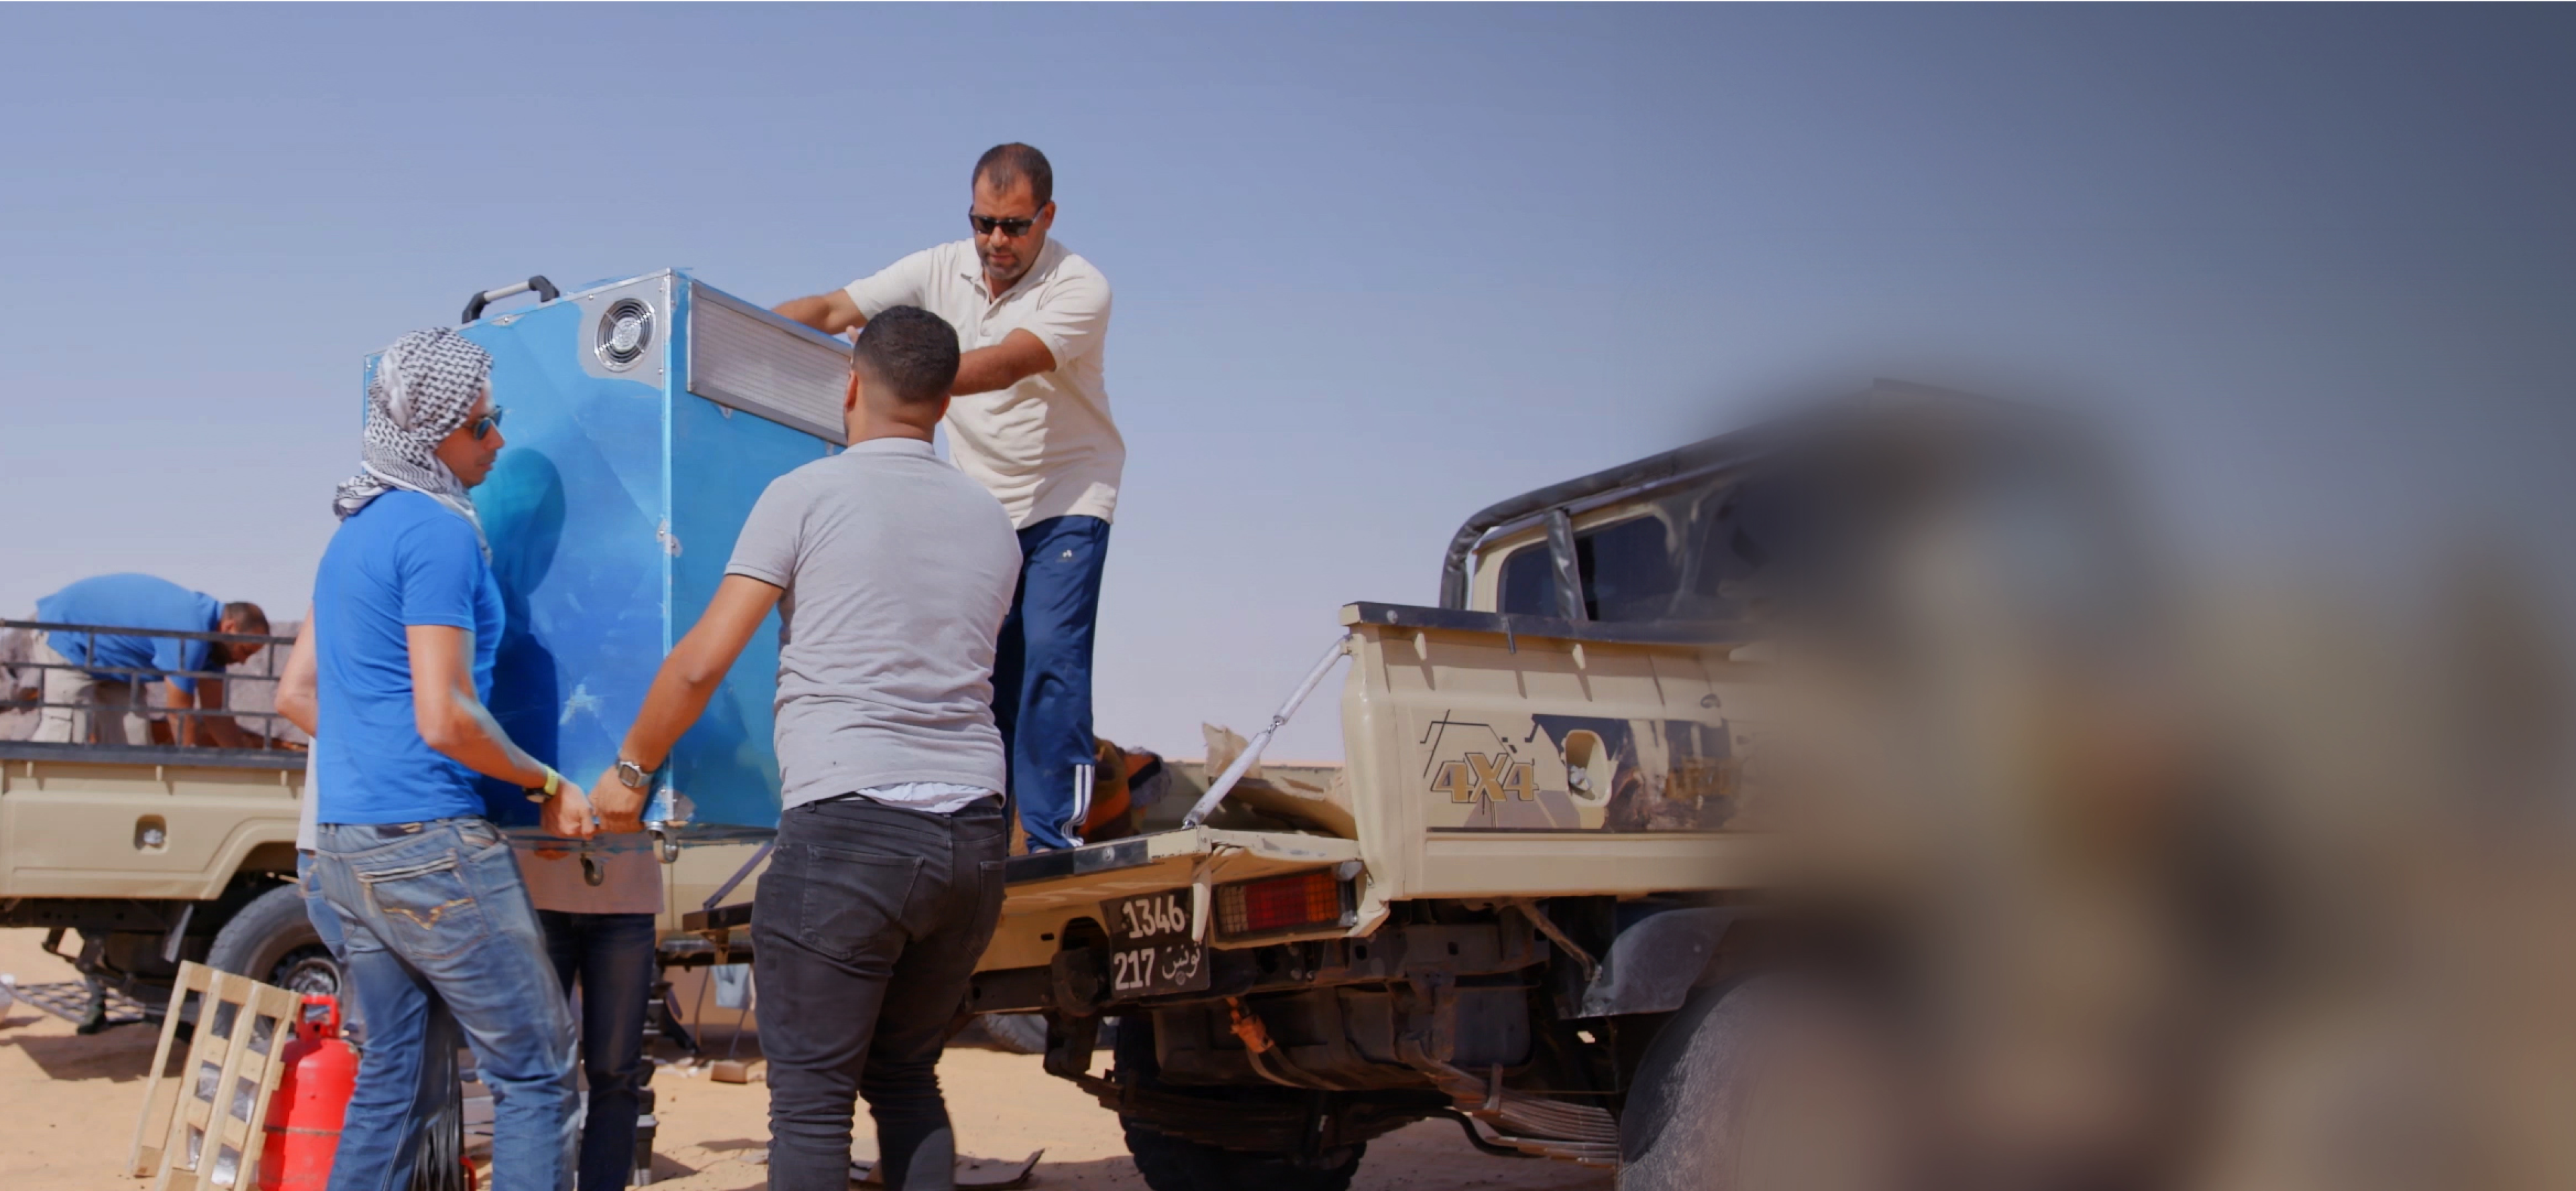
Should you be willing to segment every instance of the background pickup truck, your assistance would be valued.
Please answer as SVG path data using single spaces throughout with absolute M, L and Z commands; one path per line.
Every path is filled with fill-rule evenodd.
M 295 835 L 305 789 L 305 753 L 291 750 L 0 742 L 0 927 L 50 928 L 49 948 L 73 966 L 77 986 L 21 972 L 20 997 L 91 1029 L 159 1018 L 179 961 L 192 960 L 303 992 L 338 994 L 341 972 L 307 919 L 296 876 Z M 696 909 L 754 850 L 749 844 L 673 849 L 665 866 L 661 961 L 667 966 L 701 966 L 713 960 L 715 948 L 678 925 L 682 909 Z
M 228 712 L 264 749 L 32 742 L 38 679 L 23 650 L 0 651 L 0 664 L 19 666 L 0 692 L 0 927 L 49 929 L 48 948 L 72 966 L 77 982 L 20 972 L 19 997 L 92 1030 L 159 1018 L 180 961 L 196 961 L 302 992 L 338 994 L 341 972 L 309 923 L 296 877 L 295 838 L 307 782 L 303 737 L 273 712 L 274 675 L 293 639 L 276 635 L 259 654 L 225 673 Z M 667 967 L 710 963 L 716 949 L 679 927 L 680 909 L 698 907 L 754 850 L 750 844 L 666 850 L 662 960 Z M 0 621 L 0 633 L 42 634 L 41 623 Z
M 274 678 L 292 638 L 277 635 L 257 654 L 220 675 L 235 725 L 266 748 L 179 747 L 171 743 L 117 745 L 12 740 L 33 730 L 38 669 L 16 648 L 0 660 L 17 665 L 0 696 L 11 705 L 0 741 L 0 926 L 51 928 L 48 948 L 72 963 L 82 980 L 77 988 L 20 974 L 25 998 L 93 1029 L 159 1015 L 178 962 L 191 959 L 304 991 L 336 992 L 338 972 L 306 921 L 295 885 L 295 839 L 306 768 L 301 735 L 273 713 Z M 0 622 L 0 634 L 18 645 L 48 633 L 80 632 L 29 622 Z M 137 636 L 208 636 L 120 630 Z M 134 673 L 125 679 L 144 686 L 149 676 Z

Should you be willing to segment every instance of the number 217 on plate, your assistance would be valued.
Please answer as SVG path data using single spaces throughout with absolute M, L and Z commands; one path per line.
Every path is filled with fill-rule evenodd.
M 1191 891 L 1185 888 L 1102 902 L 1104 923 L 1111 937 L 1110 976 L 1114 995 L 1126 997 L 1205 990 L 1211 984 L 1204 945 L 1197 942 L 1193 924 Z

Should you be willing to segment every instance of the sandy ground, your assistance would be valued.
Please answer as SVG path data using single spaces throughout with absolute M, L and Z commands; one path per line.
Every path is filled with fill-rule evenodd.
M 0 1186 L 19 1191 L 144 1186 L 120 1174 L 156 1038 L 152 1027 L 128 1026 L 82 1038 L 65 1022 L 21 1002 L 0 1019 Z M 963 1153 L 1013 1160 L 1045 1150 L 1032 1187 L 1137 1190 L 1144 1187 L 1123 1147 L 1115 1117 L 1067 1083 L 1043 1075 L 1037 1058 L 963 1046 L 952 1049 L 940 1068 Z M 747 1191 L 764 1186 L 766 1086 L 726 1085 L 674 1063 L 656 1070 L 660 1125 L 655 1150 L 655 1185 L 679 1191 Z M 1558 1163 L 1490 1157 L 1468 1149 L 1453 1123 L 1423 1122 L 1373 1143 L 1354 1186 L 1369 1189 L 1607 1190 L 1613 1180 L 1599 1172 Z M 40 951 L 41 930 L 0 930 L 0 969 L 27 984 L 69 979 L 69 965 Z M 705 1028 L 712 1051 L 728 1045 L 731 1015 L 709 1011 Z M 757 1054 L 756 1035 L 745 1035 L 739 1053 Z M 682 1006 L 694 1003 L 694 990 L 683 988 Z

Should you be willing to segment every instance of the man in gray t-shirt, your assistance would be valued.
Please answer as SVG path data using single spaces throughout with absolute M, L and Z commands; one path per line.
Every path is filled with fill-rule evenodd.
M 857 339 L 844 414 L 851 447 L 775 480 L 755 505 L 709 608 L 666 659 L 593 802 L 610 830 L 636 831 L 651 775 L 695 718 L 771 608 L 781 614 L 776 736 L 784 805 L 774 853 L 757 889 L 752 920 L 757 1007 L 771 1097 L 770 1188 L 843 1191 L 856 1101 L 864 1078 L 888 1187 L 948 1187 L 955 1145 L 933 1070 L 998 914 L 1009 830 L 1003 814 L 1004 756 L 990 704 L 997 638 L 1020 576 L 1020 547 L 999 501 L 931 450 L 960 359 L 954 329 L 930 312 L 899 306 L 872 318 Z
M 726 573 L 782 589 L 776 736 L 784 808 L 859 792 L 881 802 L 943 812 L 1004 789 L 1005 759 L 989 700 L 998 632 L 1018 577 L 1018 545 L 1000 504 L 985 489 L 934 453 L 931 442 L 909 436 L 855 441 L 845 453 L 800 468 L 775 481 L 757 502 L 740 535 Z

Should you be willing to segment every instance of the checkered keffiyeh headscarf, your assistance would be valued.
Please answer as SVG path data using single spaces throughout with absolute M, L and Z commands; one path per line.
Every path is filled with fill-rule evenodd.
M 344 520 L 384 493 L 397 487 L 430 496 L 473 523 L 479 540 L 483 533 L 464 484 L 433 454 L 437 444 L 463 424 L 481 394 L 493 363 L 488 352 L 451 330 L 438 328 L 406 334 L 382 352 L 369 385 L 361 471 L 337 486 L 334 513 Z

